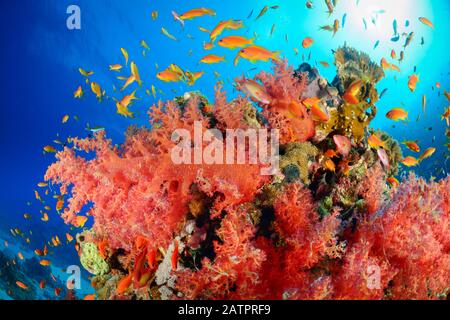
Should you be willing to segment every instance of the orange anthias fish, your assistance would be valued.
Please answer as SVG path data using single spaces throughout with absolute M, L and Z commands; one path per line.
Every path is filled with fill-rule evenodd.
M 219 56 L 214 54 L 210 54 L 203 57 L 200 61 L 202 63 L 208 64 L 212 64 L 221 62 L 225 61 L 225 58 L 223 56 Z
M 414 152 L 420 152 L 420 148 L 416 142 L 414 141 L 406 141 L 402 143 L 405 144 L 407 148 Z
M 310 108 L 312 108 L 312 106 L 321 102 L 321 99 L 317 97 L 311 97 L 303 100 L 302 103 L 305 107 Z
M 432 147 L 428 148 L 424 151 L 424 153 L 419 157 L 419 161 L 423 161 L 423 160 L 428 158 L 432 156 L 435 153 L 436 149 Z
M 216 16 L 216 12 L 214 10 L 201 7 L 203 8 L 198 8 L 190 10 L 180 15 L 179 16 L 180 19 L 185 20 L 189 20 L 206 15 Z
M 16 281 L 16 285 L 20 288 L 26 290 L 28 290 L 28 286 L 22 282 L 20 281 Z
M 325 107 L 318 103 L 314 104 L 313 104 L 311 108 L 311 116 L 314 121 L 323 122 L 328 122 L 330 118 L 330 116 L 328 112 Z
M 419 160 L 414 157 L 411 156 L 407 156 L 400 162 L 404 165 L 408 167 L 417 166 L 419 164 Z
M 391 68 L 391 64 L 389 63 L 388 62 L 385 58 L 382 58 L 380 64 L 383 69 L 383 70 L 387 70 Z
M 203 49 L 206 50 L 211 50 L 214 46 L 214 44 L 209 42 L 205 42 L 203 46 Z
M 428 19 L 425 17 L 419 17 L 419 21 L 428 26 L 432 28 L 434 28 L 434 24 Z
M 124 97 L 123 97 L 121 101 L 117 101 L 116 105 L 117 111 L 117 113 L 126 117 L 133 117 L 134 114 L 128 108 L 132 102 L 132 101 L 136 99 L 135 94 L 136 91 L 133 91 L 131 94 Z
M 386 115 L 386 117 L 391 120 L 397 121 L 402 120 L 406 120 L 408 117 L 408 112 L 401 108 L 392 108 Z
M 334 152 L 336 151 L 332 149 L 328 149 L 324 154 L 325 156 L 329 158 L 333 158 L 338 156 L 336 152 Z
M 90 295 L 86 295 L 83 299 L 83 300 L 90 301 L 95 300 L 96 295 L 94 294 L 88 294 Z
M 83 87 L 79 86 L 74 93 L 74 98 L 80 98 L 82 97 L 84 93 L 82 88 Z
M 237 30 L 243 27 L 243 22 L 240 20 L 226 20 L 224 21 L 220 21 L 215 28 L 211 31 L 210 36 L 211 42 L 214 42 L 219 35 L 226 29 Z
M 42 266 L 50 266 L 51 264 L 52 263 L 48 260 L 41 260 L 40 263 Z
M 399 184 L 398 178 L 397 180 L 395 177 L 391 177 L 387 178 L 387 182 L 391 185 L 390 186 L 394 188 L 399 186 L 400 182 Z
M 82 228 L 84 226 L 88 219 L 86 216 L 78 216 L 75 218 L 75 222 L 74 220 L 73 225 L 76 227 Z
M 448 106 L 446 110 L 443 114 L 441 120 L 445 120 L 444 119 L 447 121 L 447 125 L 448 125 L 448 121 L 450 116 L 450 106 Z
M 123 294 L 130 286 L 132 282 L 132 278 L 133 276 L 130 272 L 130 274 L 121 279 L 118 284 L 116 289 L 116 293 L 119 294 Z
M 182 77 L 177 73 L 171 70 L 165 70 L 160 72 L 156 75 L 159 80 L 166 82 L 176 82 L 180 81 Z
M 393 59 L 397 59 L 397 55 L 395 50 L 393 48 L 391 51 L 391 58 Z
M 401 71 L 399 67 L 398 66 L 394 64 L 390 64 L 391 71 L 392 70 L 399 72 Z
M 61 211 L 64 205 L 64 201 L 65 200 L 61 199 L 57 201 L 56 206 L 56 211 Z
M 350 104 L 354 105 L 359 103 L 358 94 L 359 96 L 361 88 L 363 84 L 364 83 L 360 80 L 356 80 L 347 88 L 343 96 L 344 101 Z
M 415 74 L 414 74 L 410 76 L 408 82 L 408 88 L 412 91 L 410 92 L 414 92 L 416 88 L 417 84 L 419 81 L 419 76 Z
M 253 80 L 247 79 L 246 79 L 238 84 L 241 86 L 243 92 L 247 94 L 253 99 L 264 104 L 270 104 L 270 103 L 272 99 L 270 95 L 266 91 L 265 87 Z
M 225 48 L 232 49 L 241 48 L 253 44 L 254 39 L 249 39 L 242 36 L 228 36 L 223 38 L 218 41 L 218 45 Z
M 328 170 L 334 172 L 335 172 L 336 166 L 335 168 L 335 164 L 331 159 L 327 159 L 324 163 L 324 167 Z
M 248 60 L 253 63 L 260 61 L 268 62 L 270 59 L 278 61 L 280 60 L 279 56 L 278 58 L 279 52 L 274 52 L 270 51 L 263 47 L 257 46 L 249 46 L 239 51 L 238 56 L 247 60 Z
M 197 72 L 192 72 L 186 71 L 185 73 L 185 77 L 186 75 L 188 85 L 192 86 L 193 85 L 194 85 L 196 81 L 204 75 L 204 73 L 203 71 Z
M 379 147 L 386 148 L 385 145 L 386 142 L 380 139 L 376 134 L 372 134 L 368 139 L 368 143 L 371 148 L 376 149 L 381 148 Z
M 312 38 L 308 37 L 306 37 L 302 42 L 302 47 L 306 49 L 307 48 L 311 47 L 313 45 L 314 41 Z
M 68 233 L 66 233 L 66 238 L 68 242 L 69 242 L 73 241 L 73 236 Z
M 444 95 L 447 99 L 448 102 L 450 102 L 450 92 L 447 92 L 445 89 L 444 91 Z
M 46 285 L 46 284 L 45 280 L 41 280 L 39 284 L 39 287 L 42 289 L 44 289 Z

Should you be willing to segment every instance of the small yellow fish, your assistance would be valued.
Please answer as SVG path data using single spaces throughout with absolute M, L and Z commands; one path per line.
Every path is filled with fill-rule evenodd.
M 139 73 L 138 69 L 134 61 L 132 61 L 131 64 L 131 70 L 132 74 L 137 82 L 140 87 L 142 84 L 142 82 Z
M 324 61 L 319 61 L 319 62 L 323 67 L 328 68 L 330 66 L 328 62 Z
M 88 77 L 94 74 L 94 72 L 92 71 L 88 71 L 90 72 L 83 70 L 85 69 L 80 68 L 78 69 L 81 74 L 86 77 Z
M 62 122 L 63 124 L 68 122 L 69 118 L 69 115 L 64 115 L 63 119 L 62 117 Z
M 125 78 L 126 82 L 125 83 L 120 90 L 121 91 L 125 90 L 128 86 L 132 84 L 136 79 L 134 75 L 129 76 L 131 77 Z
M 150 50 L 150 48 L 146 42 L 145 40 L 141 40 L 140 44 L 141 46 L 142 47 L 147 50 Z
M 133 91 L 131 94 L 126 96 L 122 98 L 122 100 L 117 102 L 116 105 L 117 109 L 117 113 L 126 117 L 133 117 L 134 114 L 128 109 L 129 106 L 133 100 L 136 100 L 135 93 L 137 91 Z
M 82 97 L 84 93 L 81 86 L 79 86 L 74 93 L 74 98 L 80 98 Z
M 152 11 L 151 16 L 153 21 L 154 20 L 155 21 L 158 17 L 158 11 Z
M 128 65 L 129 56 L 127 50 L 124 48 L 119 49 L 121 50 L 122 54 L 123 55 L 125 59 L 126 65 Z
M 109 66 L 109 71 L 115 71 L 120 72 L 121 68 L 122 70 L 122 65 L 118 64 L 114 64 Z
M 92 91 L 96 96 L 99 101 L 101 101 L 103 95 L 102 90 L 99 84 L 95 82 L 91 82 L 91 89 Z
M 52 146 L 48 145 L 46 146 L 45 146 L 43 150 L 47 153 L 56 153 L 56 149 Z
M 193 73 L 188 71 L 184 74 L 186 75 L 188 85 L 192 86 L 193 85 L 194 85 L 197 80 L 201 77 L 202 77 L 204 73 L 203 71 L 199 72 L 195 72 Z
M 210 30 L 200 26 L 199 25 L 198 29 L 203 32 L 207 33 L 211 33 L 211 31 Z
M 385 148 L 385 144 L 386 142 L 380 139 L 377 134 L 372 134 L 368 139 L 368 143 L 371 148 L 376 149 L 381 148 L 379 147 Z
M 162 34 L 169 38 L 170 39 L 176 41 L 178 41 L 177 38 L 172 35 L 163 27 L 161 29 Z

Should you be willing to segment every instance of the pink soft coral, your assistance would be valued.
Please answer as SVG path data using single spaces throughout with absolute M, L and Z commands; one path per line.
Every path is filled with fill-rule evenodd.
M 306 87 L 306 76 L 303 76 L 299 79 L 293 76 L 293 69 L 284 62 L 276 62 L 274 68 L 274 73 L 261 72 L 256 78 L 262 82 L 267 92 L 273 99 L 269 105 L 265 109 L 263 113 L 266 117 L 271 127 L 280 130 L 280 143 L 282 144 L 295 141 L 300 142 L 306 141 L 313 137 L 315 133 L 315 125 L 302 102 L 302 95 Z
M 343 266 L 337 269 L 334 277 L 335 291 L 335 297 L 341 299 L 379 299 L 383 298 L 402 299 L 435 299 L 447 294 L 450 281 L 450 235 L 449 230 L 450 206 L 449 201 L 450 179 L 444 179 L 439 183 L 433 182 L 427 183 L 421 179 L 417 179 L 413 174 L 400 185 L 391 199 L 360 227 L 350 246 L 349 253 L 345 256 Z M 380 276 L 378 286 L 372 289 L 368 288 L 369 267 L 379 271 Z

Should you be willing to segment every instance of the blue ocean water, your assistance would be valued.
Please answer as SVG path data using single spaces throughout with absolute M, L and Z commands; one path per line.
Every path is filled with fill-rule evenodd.
M 2 149 L 0 164 L 2 187 L 0 194 L 0 238 L 11 244 L 7 249 L 1 240 L 0 251 L 13 255 L 20 251 L 30 259 L 34 249 L 41 247 L 55 234 L 64 240 L 66 231 L 73 233 L 53 211 L 47 223 L 40 221 L 42 205 L 34 199 L 34 193 L 48 165 L 54 161 L 53 154 L 43 155 L 42 149 L 55 139 L 64 140 L 70 136 L 87 136 L 86 125 L 106 127 L 107 135 L 116 143 L 122 143 L 128 125 L 148 125 L 147 110 L 157 100 L 141 91 L 131 110 L 137 115 L 133 120 L 117 115 L 114 100 L 99 103 L 87 89 L 82 100 L 73 99 L 73 91 L 85 82 L 77 69 L 94 70 L 92 80 L 100 83 L 110 96 L 120 97 L 112 91 L 112 85 L 122 85 L 108 69 L 109 64 L 124 63 L 120 48 L 126 48 L 132 60 L 136 61 L 146 88 L 153 86 L 164 93 L 158 93 L 157 99 L 169 99 L 188 90 L 201 90 L 207 97 L 212 97 L 214 84 L 220 79 L 231 97 L 236 96 L 232 84 L 234 78 L 243 74 L 250 76 L 271 67 L 270 63 L 252 63 L 241 60 L 237 67 L 231 65 L 236 53 L 216 46 L 212 51 L 203 51 L 203 44 L 209 36 L 197 27 L 212 29 L 220 20 L 243 19 L 246 28 L 232 33 L 255 38 L 257 44 L 280 52 L 292 65 L 297 66 L 303 61 L 302 56 L 320 70 L 321 74 L 331 81 L 335 74 L 332 51 L 345 43 L 368 53 L 377 63 L 383 57 L 388 58 L 392 48 L 399 54 L 405 41 L 404 35 L 398 42 L 392 42 L 394 19 L 400 34 L 414 32 L 414 39 L 406 50 L 400 73 L 390 72 L 378 85 L 378 90 L 389 89 L 378 104 L 378 114 L 371 126 L 386 131 L 399 141 L 418 140 L 422 149 L 435 146 L 437 152 L 414 170 L 420 175 L 441 178 L 449 173 L 446 124 L 440 117 L 449 103 L 443 95 L 444 89 L 450 90 L 450 60 L 449 56 L 450 2 L 443 0 L 341 0 L 330 18 L 326 12 L 325 1 L 313 1 L 313 9 L 307 9 L 304 1 L 293 0 L 273 1 L 224 1 L 110 0 L 106 1 L 72 0 L 20 0 L 0 3 L 1 51 L 2 68 L 0 138 Z M 192 88 L 180 83 L 169 84 L 159 81 L 154 75 L 172 63 L 192 71 L 206 71 Z M 55 273 L 79 262 L 76 252 L 71 245 L 52 249 L 52 260 Z M 184 29 L 173 19 L 171 11 L 182 12 L 202 6 L 214 9 L 218 14 L 187 21 Z M 70 30 L 66 27 L 67 7 L 74 4 L 81 8 L 81 30 Z M 383 116 L 386 112 L 395 106 L 401 106 L 410 112 L 408 123 L 394 123 Z M 227 61 L 216 65 L 201 65 L 198 61 L 209 52 L 225 56 Z M 320 26 L 332 24 L 335 18 L 341 20 L 341 29 L 334 37 L 330 32 L 318 30 Z M 408 77 L 415 72 L 421 76 L 415 93 L 411 93 L 407 86 Z M 30 237 L 30 244 L 10 233 L 10 228 L 19 228 Z M 8 298 L 5 288 L 12 285 L 0 276 L 0 298 Z M 308 36 L 316 40 L 311 48 L 303 49 L 300 41 Z M 433 30 L 419 22 L 418 17 L 428 17 L 436 25 Z M 256 17 L 265 5 L 276 6 L 256 21 Z M 164 27 L 179 40 L 174 41 L 161 34 L 160 27 Z M 144 57 L 140 40 L 145 40 L 151 48 Z M 422 95 L 428 97 L 425 115 L 422 110 Z M 62 125 L 61 120 L 65 114 L 71 115 L 68 123 Z M 90 292 L 89 286 L 85 284 L 79 296 Z M 321 67 L 318 61 L 328 61 L 330 68 Z M 158 19 L 152 20 L 151 11 L 158 11 Z M 23 213 L 30 213 L 32 219 L 24 220 Z M 65 281 L 65 272 L 60 272 L 61 281 Z M 37 292 L 36 298 L 46 298 L 42 293 Z M 413 154 L 404 147 L 404 155 Z M 441 83 L 441 90 L 435 87 L 436 82 Z M 54 209 L 55 203 L 49 201 L 48 205 Z

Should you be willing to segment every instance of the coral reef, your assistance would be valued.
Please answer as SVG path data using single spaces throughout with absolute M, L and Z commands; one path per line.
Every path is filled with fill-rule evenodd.
M 93 217 L 93 227 L 76 236 L 82 265 L 93 274 L 92 283 L 99 299 L 441 299 L 447 298 L 450 285 L 449 178 L 428 183 L 411 175 L 397 187 L 389 187 L 385 180 L 397 174 L 401 153 L 398 143 L 385 133 L 376 132 L 384 144 L 382 154 L 369 146 L 367 138 L 375 132 L 367 127 L 375 115 L 378 96 L 375 85 L 384 75 L 383 70 L 366 55 L 348 47 L 336 49 L 335 60 L 338 74 L 331 84 L 307 63 L 303 64 L 295 71 L 284 62 L 275 62 L 273 73 L 261 72 L 253 80 L 262 84 L 264 96 L 270 97 L 268 103 L 257 101 L 248 93 L 229 102 L 220 84 L 216 88 L 213 104 L 198 92 L 191 92 L 166 103 L 160 102 L 149 110 L 151 129 L 130 127 L 123 145 L 114 147 L 103 131 L 87 139 L 72 139 L 72 144 L 57 154 L 57 161 L 48 168 L 45 179 L 61 185 L 61 191 L 69 200 L 62 216 L 67 223 L 76 224 L 79 216 Z M 180 129 L 194 136 L 194 122 L 227 136 L 229 129 L 278 129 L 280 141 L 279 173 L 272 176 L 261 175 L 262 163 L 226 164 L 208 164 L 196 162 L 176 164 L 171 160 L 171 151 L 182 139 L 172 133 Z M 187 144 L 189 151 L 207 148 L 208 142 Z M 247 79 L 237 79 L 239 90 Z M 312 114 L 322 112 L 325 116 L 319 120 Z M 94 154 L 84 159 L 78 151 Z

